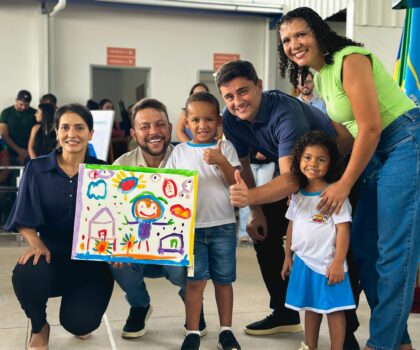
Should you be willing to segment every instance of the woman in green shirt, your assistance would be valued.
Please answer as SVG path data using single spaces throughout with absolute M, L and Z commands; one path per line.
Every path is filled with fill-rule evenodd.
M 370 333 L 365 349 L 412 349 L 411 342 L 407 329 L 407 321 L 413 298 L 416 271 L 420 256 L 420 181 L 419 177 L 420 161 L 420 110 L 400 89 L 386 71 L 380 61 L 360 44 L 335 33 L 321 17 L 311 9 L 302 7 L 291 11 L 282 17 L 279 26 L 279 44 L 280 70 L 283 78 L 288 72 L 291 83 L 296 87 L 299 75 L 304 80 L 309 68 L 316 70 L 315 83 L 318 93 L 326 102 L 327 112 L 331 119 L 344 125 L 354 137 L 354 144 L 349 162 L 341 178 L 325 190 L 318 208 L 327 213 L 339 212 L 351 189 L 360 176 L 361 182 L 358 205 L 354 216 L 351 239 L 352 249 L 359 267 L 361 285 L 364 290 L 371 308 Z

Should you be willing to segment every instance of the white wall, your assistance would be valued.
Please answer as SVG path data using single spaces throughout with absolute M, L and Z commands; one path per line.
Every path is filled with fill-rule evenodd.
M 113 120 L 121 121 L 121 118 L 119 104 L 120 99 L 124 102 L 126 108 L 130 105 L 136 103 L 136 91 L 137 87 L 143 84 L 146 85 L 147 81 L 148 70 L 146 69 L 127 67 L 129 68 L 120 68 L 105 66 L 93 66 L 91 69 L 91 96 L 94 101 L 99 103 L 102 99 L 106 98 L 112 101 L 116 112 Z
M 3 0 L 0 5 L 0 45 L 1 49 L 0 60 L 0 110 L 13 104 L 18 91 L 22 89 L 27 89 L 32 93 L 33 99 L 32 106 L 37 106 L 39 97 L 45 91 L 40 91 L 40 83 L 41 27 L 41 17 L 39 8 L 37 4 L 33 2 L 29 3 L 23 3 L 10 0 Z
M 359 41 L 364 43 L 366 48 L 372 51 L 383 63 L 388 72 L 392 74 L 394 69 L 405 17 L 405 10 L 393 10 L 390 1 L 376 0 L 355 0 L 354 29 L 354 40 Z
M 119 69 L 109 69 L 99 67 L 95 67 L 94 71 L 92 73 L 93 77 L 92 78 L 92 89 L 94 92 L 92 98 L 94 101 L 99 103 L 104 97 L 112 101 L 114 107 L 117 107 L 118 100 L 118 96 L 120 96 L 120 89 L 122 89 L 122 77 L 121 73 Z M 113 84 L 107 84 L 111 80 Z M 87 101 L 80 101 L 84 104 Z
M 389 73 L 393 75 L 395 65 L 400 41 L 402 32 L 402 28 L 382 27 L 360 26 L 355 26 L 354 33 L 354 40 L 362 42 L 365 44 L 365 48 L 373 52 L 382 62 Z
M 106 65 L 106 47 L 119 47 L 136 48 L 137 66 L 151 68 L 151 77 L 150 96 L 162 100 L 167 106 L 171 119 L 175 123 L 190 88 L 197 80 L 198 70 L 213 70 L 213 52 L 230 53 L 239 53 L 241 58 L 253 62 L 258 72 L 262 75 L 264 58 L 264 35 L 265 23 L 264 19 L 255 17 L 219 16 L 200 14 L 169 13 L 156 11 L 83 6 L 71 4 L 56 16 L 50 28 L 54 33 L 53 49 L 54 61 L 51 78 L 53 82 L 51 89 L 56 92 L 62 102 L 77 101 L 86 101 L 90 95 L 89 65 Z

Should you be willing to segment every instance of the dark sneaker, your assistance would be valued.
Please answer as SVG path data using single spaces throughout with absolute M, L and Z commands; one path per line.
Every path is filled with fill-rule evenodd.
M 181 347 L 181 350 L 199 350 L 200 348 L 200 336 L 197 334 L 188 334 L 185 338 Z
M 343 350 L 360 350 L 360 347 L 354 333 L 350 332 L 346 332 L 346 334 L 343 346 Z
M 271 314 L 264 319 L 250 324 L 245 327 L 244 330 L 245 333 L 251 335 L 266 335 L 278 333 L 295 333 L 303 331 L 302 327 L 300 323 L 292 324 L 284 322 L 280 317 L 275 315 L 276 314 Z
M 201 309 L 199 325 L 200 337 L 206 336 L 207 332 L 206 324 L 204 316 L 203 308 Z M 184 324 L 184 333 L 185 335 L 187 331 L 186 327 L 186 324 Z
M 146 323 L 150 316 L 153 310 L 151 304 L 147 307 L 131 307 L 130 312 L 125 325 L 122 332 L 122 337 L 130 339 L 137 338 L 145 335 L 146 331 Z
M 219 335 L 219 342 L 217 346 L 219 350 L 241 350 L 241 347 L 237 341 L 233 333 L 229 330 L 224 330 L 226 331 L 222 331 Z

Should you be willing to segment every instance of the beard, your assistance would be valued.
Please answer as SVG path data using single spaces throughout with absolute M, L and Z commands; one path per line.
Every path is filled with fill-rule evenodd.
M 313 91 L 313 89 L 302 89 L 301 92 L 301 94 L 305 96 L 309 96 L 312 95 Z
M 152 156 L 157 156 L 164 155 L 170 143 L 170 140 L 164 140 L 164 143 L 161 149 L 159 150 L 155 150 L 149 146 L 148 142 L 146 140 L 142 142 L 140 142 L 137 140 L 139 146 L 143 152 L 148 154 Z

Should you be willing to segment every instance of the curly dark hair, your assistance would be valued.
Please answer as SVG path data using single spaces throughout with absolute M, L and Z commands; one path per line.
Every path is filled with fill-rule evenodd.
M 330 157 L 330 163 L 329 168 L 324 178 L 327 183 L 331 183 L 337 181 L 341 175 L 342 164 L 337 145 L 334 138 L 322 131 L 311 131 L 304 134 L 299 140 L 295 146 L 292 155 L 293 156 L 291 168 L 291 172 L 293 176 L 298 182 L 301 187 L 304 187 L 308 185 L 308 181 L 305 175 L 300 171 L 300 161 L 306 147 L 309 146 L 323 146 L 328 150 Z
M 313 33 L 318 44 L 320 51 L 324 52 L 326 64 L 332 64 L 334 53 L 348 46 L 363 46 L 363 44 L 352 40 L 346 37 L 339 35 L 334 31 L 330 27 L 315 11 L 307 7 L 300 7 L 286 13 L 281 19 L 278 25 L 278 32 L 282 24 L 290 22 L 296 19 L 301 19 L 305 21 L 310 29 Z M 281 77 L 285 78 L 287 71 L 290 82 L 295 88 L 298 84 L 298 77 L 300 77 L 302 82 L 306 79 L 307 73 L 309 68 L 305 66 L 300 67 L 295 63 L 287 58 L 279 34 L 278 39 L 278 49 L 280 64 L 279 63 Z

